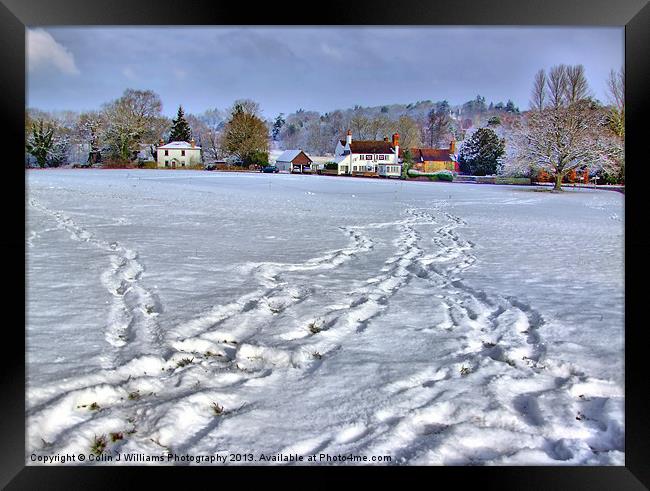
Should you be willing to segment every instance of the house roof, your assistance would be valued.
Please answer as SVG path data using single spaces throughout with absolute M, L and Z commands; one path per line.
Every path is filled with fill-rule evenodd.
M 381 141 L 383 140 L 373 141 L 353 140 L 350 145 L 351 153 L 361 154 L 366 153 L 371 154 L 388 154 L 393 153 L 393 148 L 390 141 Z
M 452 158 L 450 157 L 451 153 L 449 149 L 418 148 L 410 148 L 411 156 L 415 162 L 426 161 L 452 161 Z M 403 152 L 400 148 L 400 157 L 403 157 Z
M 276 162 L 291 162 L 299 155 L 303 152 L 303 151 L 299 149 L 295 149 L 293 150 L 287 150 L 285 151 L 280 155 L 276 158 Z M 305 156 L 309 157 L 306 153 Z
M 425 148 L 421 148 L 420 152 L 424 161 L 450 161 L 452 160 L 450 156 L 451 153 L 449 149 L 441 149 Z
M 196 146 L 192 147 L 190 143 L 182 141 L 174 141 L 164 145 L 157 147 L 160 149 L 198 149 L 202 148 L 200 146 Z

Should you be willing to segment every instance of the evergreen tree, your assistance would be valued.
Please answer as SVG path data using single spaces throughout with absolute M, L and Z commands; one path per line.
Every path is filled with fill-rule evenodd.
M 505 110 L 506 112 L 515 113 L 519 113 L 519 109 L 515 106 L 512 100 L 508 100 L 506 106 L 505 105 Z
M 39 166 L 43 168 L 46 165 L 48 157 L 52 152 L 54 145 L 53 137 L 54 135 L 54 128 L 49 125 L 45 129 L 43 120 L 41 118 L 36 125 L 36 123 L 32 123 L 32 134 L 26 144 L 26 151 L 35 157 Z
M 480 128 L 466 141 L 460 150 L 459 157 L 459 165 L 461 172 L 473 175 L 492 175 L 497 173 L 500 167 L 502 158 L 505 152 L 505 141 L 499 138 L 495 132 L 489 128 Z
M 268 128 L 263 120 L 240 103 L 236 103 L 233 108 L 230 119 L 225 127 L 222 142 L 222 147 L 223 151 L 243 164 L 247 165 L 253 163 L 258 163 L 264 160 L 262 154 L 268 154 Z
M 182 106 L 179 106 L 178 112 L 176 118 L 172 120 L 172 126 L 169 138 L 169 142 L 176 141 L 182 141 L 189 142 L 192 138 L 192 134 L 190 126 L 185 117 L 184 112 Z
M 283 113 L 280 113 L 276 118 L 272 126 L 272 137 L 274 141 L 277 141 L 278 137 L 279 134 L 281 129 L 285 123 L 286 122 L 283 116 Z
M 502 124 L 501 121 L 501 119 L 497 116 L 493 116 L 489 118 L 487 123 L 489 127 L 490 126 L 497 126 Z
M 408 172 L 411 168 L 413 164 L 413 158 L 410 149 L 406 148 L 403 153 L 402 166 L 402 178 L 406 179 L 407 177 L 408 179 Z

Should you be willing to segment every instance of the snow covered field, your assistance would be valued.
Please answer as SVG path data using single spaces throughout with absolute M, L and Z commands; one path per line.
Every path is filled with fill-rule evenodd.
M 106 456 L 245 456 L 228 464 L 267 464 L 259 458 L 320 455 L 391 457 L 380 464 L 624 465 L 624 277 L 623 277 L 623 196 L 615 192 L 575 189 L 561 194 L 534 191 L 533 188 L 200 171 L 45 170 L 27 172 L 27 464 L 32 456 L 90 453 L 95 437 L 107 435 Z

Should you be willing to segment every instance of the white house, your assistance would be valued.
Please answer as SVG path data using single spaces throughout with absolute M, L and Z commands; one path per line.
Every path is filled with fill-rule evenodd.
M 394 133 L 390 142 L 387 137 L 382 140 L 352 140 L 352 133 L 348 129 L 346 140 L 341 140 L 337 142 L 334 161 L 338 164 L 338 175 L 377 175 L 385 177 L 399 177 L 401 173 L 401 165 L 399 161 L 399 133 Z
M 201 164 L 201 147 L 196 145 L 193 139 L 190 142 L 178 141 L 171 142 L 165 145 L 158 146 L 157 151 L 157 166 L 160 168 L 182 168 Z

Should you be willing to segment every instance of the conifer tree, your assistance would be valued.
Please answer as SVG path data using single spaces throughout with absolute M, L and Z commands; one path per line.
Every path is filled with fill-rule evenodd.
M 46 166 L 47 160 L 51 153 L 54 146 L 53 138 L 54 134 L 54 129 L 49 124 L 47 128 L 44 128 L 44 122 L 41 118 L 38 123 L 32 123 L 32 134 L 26 144 L 26 151 L 35 157 L 39 166 L 42 168 Z
M 169 142 L 176 141 L 182 141 L 189 142 L 192 138 L 192 134 L 190 126 L 185 117 L 184 112 L 182 106 L 179 106 L 178 112 L 176 118 L 172 120 L 172 126 L 169 138 Z

